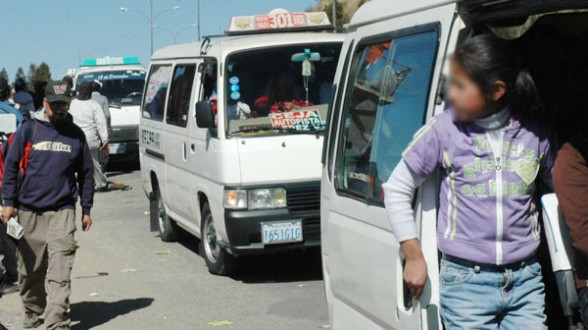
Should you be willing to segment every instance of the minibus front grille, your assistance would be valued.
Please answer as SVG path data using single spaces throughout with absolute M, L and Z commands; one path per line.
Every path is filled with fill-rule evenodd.
M 303 212 L 307 211 L 320 210 L 320 185 L 312 185 L 314 186 L 295 187 L 291 187 L 287 188 L 287 203 L 289 208 L 291 212 Z

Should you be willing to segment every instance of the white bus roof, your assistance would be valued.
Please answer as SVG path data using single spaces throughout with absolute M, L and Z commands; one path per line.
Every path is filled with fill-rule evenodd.
M 361 6 L 353 16 L 349 24 L 350 29 L 351 28 L 395 17 L 402 16 L 408 13 L 420 11 L 441 6 L 452 3 L 462 2 L 458 0 L 396 0 L 392 1 L 388 0 L 372 0 Z
M 205 41 L 197 43 L 192 43 L 170 46 L 157 51 L 152 55 L 152 60 L 161 60 L 202 57 L 220 57 L 224 54 L 240 50 L 255 49 L 270 47 L 293 45 L 297 44 L 320 43 L 343 42 L 344 38 L 344 34 L 330 33 L 267 33 L 263 34 L 236 36 L 224 36 L 210 39 L 210 45 L 207 49 L 206 54 L 201 54 L 200 50 L 202 45 Z

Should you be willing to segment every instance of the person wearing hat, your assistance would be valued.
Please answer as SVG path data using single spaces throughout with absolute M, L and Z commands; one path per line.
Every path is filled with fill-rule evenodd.
M 14 102 L 19 105 L 21 113 L 26 118 L 31 118 L 31 113 L 35 111 L 34 102 L 33 98 L 31 94 L 27 89 L 27 84 L 25 80 L 21 78 L 15 79 L 15 93 L 13 97 Z
M 82 213 L 82 229 L 87 232 L 93 223 L 90 213 L 93 203 L 94 188 L 93 181 L 93 166 L 89 148 L 83 131 L 75 125 L 68 113 L 72 95 L 71 88 L 64 81 L 53 81 L 48 83 L 42 110 L 35 113 L 32 120 L 25 122 L 17 133 L 6 159 L 2 194 L 5 206 L 2 211 L 2 221 L 6 224 L 10 218 L 18 216 L 18 220 L 24 229 L 24 235 L 19 241 L 19 283 L 21 287 L 20 295 L 24 306 L 24 328 L 36 328 L 42 324 L 40 317 L 45 312 L 45 325 L 47 329 L 67 329 L 70 324 L 68 313 L 71 284 L 71 272 L 76 249 L 74 234 L 76 230 L 76 219 L 75 204 L 80 196 Z

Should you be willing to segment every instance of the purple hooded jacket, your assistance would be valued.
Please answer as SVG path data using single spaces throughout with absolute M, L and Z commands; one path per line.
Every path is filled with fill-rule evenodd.
M 536 178 L 550 179 L 555 155 L 551 148 L 547 132 L 537 125 L 523 125 L 511 116 L 504 130 L 502 153 L 501 157 L 494 157 L 489 139 L 484 130 L 473 123 L 465 123 L 457 120 L 453 108 L 431 119 L 429 123 L 416 133 L 414 139 L 404 153 L 404 159 L 409 168 L 421 177 L 429 177 L 439 168 L 442 179 L 437 231 L 439 249 L 446 254 L 476 262 L 492 264 L 505 264 L 519 262 L 533 256 L 539 246 L 540 231 L 534 194 Z

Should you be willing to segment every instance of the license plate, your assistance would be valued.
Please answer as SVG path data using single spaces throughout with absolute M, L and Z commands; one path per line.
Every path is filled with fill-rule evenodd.
M 295 242 L 299 242 L 303 240 L 302 229 L 302 220 L 293 220 L 291 221 L 287 221 L 271 222 L 261 223 L 262 243 L 265 244 L 277 244 Z
M 109 144 L 110 152 L 108 153 L 113 154 L 122 154 L 126 153 L 126 147 L 124 144 L 112 143 L 114 144 Z

